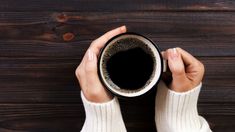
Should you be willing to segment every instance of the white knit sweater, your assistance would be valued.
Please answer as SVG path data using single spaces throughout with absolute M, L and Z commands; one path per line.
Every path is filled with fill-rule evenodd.
M 155 107 L 155 120 L 158 132 L 211 132 L 208 124 L 204 118 L 198 115 L 197 106 L 197 102 L 199 94 L 201 88 L 201 84 L 191 90 L 187 92 L 182 93 L 178 93 L 168 89 L 164 83 L 160 82 L 158 86 L 158 90 L 156 98 Z M 115 96 L 110 102 L 104 103 L 94 103 L 87 100 L 84 96 L 82 92 L 81 93 L 82 100 L 85 108 L 86 118 L 84 125 L 81 132 L 127 132 L 122 116 L 118 100 Z

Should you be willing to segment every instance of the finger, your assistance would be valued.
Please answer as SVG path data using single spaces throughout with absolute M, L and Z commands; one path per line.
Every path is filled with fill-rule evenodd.
M 167 60 L 167 56 L 166 51 L 162 51 L 161 53 L 164 60 Z
M 85 62 L 87 51 L 82 58 L 80 62 L 80 63 L 76 69 L 75 73 L 78 78 L 78 80 L 83 79 L 79 76 L 84 76 L 85 74 L 84 73 L 84 69 L 83 71 L 84 67 L 84 60 Z
M 197 59 L 191 55 L 191 54 L 184 50 L 180 48 L 176 48 L 179 53 L 180 53 L 184 63 L 186 66 L 193 65 L 195 65 L 195 62 L 197 62 Z
M 90 47 L 91 50 L 97 55 L 98 55 L 101 48 L 103 48 L 107 41 L 113 37 L 122 33 L 125 33 L 127 29 L 126 30 L 126 26 L 121 26 L 121 27 L 114 29 L 106 33 L 105 34 L 94 41 L 92 43 Z
M 204 74 L 205 68 L 204 70 L 204 65 L 198 60 L 189 53 L 186 51 L 180 48 L 177 48 L 177 49 L 180 53 L 184 62 L 184 63 L 186 67 L 186 72 L 188 76 L 187 76 L 190 80 L 194 80 L 197 84 L 202 80 Z
M 88 72 L 92 71 L 92 72 L 96 70 L 97 70 L 97 69 L 96 65 L 97 67 L 96 59 L 97 61 L 96 56 L 92 50 L 88 49 L 86 57 L 84 64 L 85 64 L 85 68 L 86 72 Z
M 182 59 L 176 48 L 172 49 L 167 50 L 168 65 L 170 70 L 172 73 L 173 82 L 174 81 L 179 82 L 186 78 L 186 76 L 184 64 Z
M 91 81 L 95 79 L 98 79 L 97 68 L 97 57 L 92 50 L 88 49 L 86 56 L 86 58 L 84 62 L 84 69 L 86 74 L 87 75 L 85 76 L 90 78 L 87 80 L 91 80 Z
M 80 65 L 85 67 L 84 64 L 85 61 L 90 59 L 88 58 L 91 57 L 93 57 L 91 53 L 95 53 L 95 49 L 99 50 L 98 51 L 104 46 L 106 42 L 114 36 L 118 35 L 118 34 L 126 32 L 126 26 L 121 26 L 123 27 L 120 27 L 106 33 L 102 36 L 93 42 L 90 47 L 85 54 L 83 59 L 82 60 Z M 104 40 L 107 39 L 107 41 Z M 89 58 L 91 59 L 93 58 Z
M 90 50 L 88 50 L 86 62 L 85 60 L 84 64 L 85 62 L 85 66 L 84 70 L 85 69 L 86 76 L 86 80 L 87 88 L 88 86 L 90 90 L 94 90 L 94 89 L 99 90 L 100 90 L 104 87 L 103 86 L 100 82 L 97 70 L 97 56 Z M 96 91 L 92 91 L 94 92 Z
M 87 50 L 83 57 L 81 61 L 79 66 L 77 66 L 81 68 L 79 69 L 83 69 L 85 68 L 85 64 L 87 57 L 88 51 L 87 53 Z M 82 71 L 85 72 L 84 70 Z
M 76 75 L 78 79 L 79 83 L 81 89 L 84 90 L 84 88 L 87 88 L 83 85 L 86 84 L 86 78 L 85 80 L 86 76 L 85 69 L 85 64 L 87 57 L 87 52 L 86 52 L 83 57 L 80 63 L 75 72 Z

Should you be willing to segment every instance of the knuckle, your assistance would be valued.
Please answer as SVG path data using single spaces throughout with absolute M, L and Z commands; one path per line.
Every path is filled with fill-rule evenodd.
M 97 40 L 93 40 L 90 45 L 90 47 L 92 47 L 96 44 Z
M 182 50 L 182 48 L 178 47 L 175 48 L 178 50 Z
M 168 52 L 172 49 L 170 48 L 165 51 Z
M 200 67 L 203 69 L 205 69 L 205 67 L 203 63 L 202 62 L 198 62 L 200 63 Z
M 95 44 L 97 40 L 96 39 L 92 41 L 91 44 L 92 45 L 94 45 Z
M 175 47 L 175 48 L 181 50 L 179 49 L 183 49 L 179 47 Z
M 165 51 L 167 56 L 168 57 L 171 49 L 168 49 Z
M 89 48 L 93 47 L 95 43 L 94 41 L 90 44 Z
M 75 71 L 75 75 L 78 76 L 79 74 L 79 69 L 78 67 Z
M 78 78 L 82 75 L 82 71 L 80 67 L 79 67 L 75 70 L 75 74 Z
M 195 59 L 193 62 L 193 65 L 196 67 L 201 68 L 201 62 L 200 61 Z
M 197 67 L 202 68 L 203 66 L 203 64 L 199 61 L 197 61 L 195 62 Z
M 205 72 L 205 67 L 203 63 L 201 61 L 200 63 L 200 67 L 203 73 Z
M 123 31 L 123 29 L 121 27 L 117 30 L 120 30 L 117 32 L 122 33 Z
M 205 70 L 205 66 L 204 65 L 201 61 L 197 61 L 195 65 L 198 69 L 201 74 L 204 74 Z

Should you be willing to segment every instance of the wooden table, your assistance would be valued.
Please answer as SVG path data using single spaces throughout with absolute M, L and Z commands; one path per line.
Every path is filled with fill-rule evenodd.
M 107 31 L 121 25 L 127 25 L 129 31 L 141 33 L 147 36 L 157 43 L 158 43 L 162 50 L 169 48 L 178 46 L 184 48 L 194 55 L 204 63 L 206 67 L 206 74 L 203 83 L 203 88 L 200 96 L 199 105 L 199 111 L 210 123 L 215 132 L 234 132 L 235 128 L 235 2 L 231 0 L 128 0 L 37 0 L 0 0 L 0 132 L 78 132 L 81 128 L 84 121 L 84 110 L 81 102 L 79 86 L 75 77 L 74 72 L 90 42 Z M 148 96 L 139 100 L 121 100 L 121 105 L 128 132 L 152 132 L 156 131 L 154 121 L 154 92 Z

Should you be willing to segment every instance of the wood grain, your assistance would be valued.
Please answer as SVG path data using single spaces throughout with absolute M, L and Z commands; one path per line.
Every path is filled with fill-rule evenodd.
M 68 128 L 72 132 L 78 131 L 82 126 L 85 117 L 84 116 L 83 106 L 80 104 L 53 104 L 55 105 L 49 104 L 0 104 L 0 110 L 1 114 L 0 115 L 0 128 L 1 132 L 12 131 L 24 131 L 49 132 L 66 131 Z M 125 105 L 125 107 L 122 107 L 123 115 L 127 127 L 130 132 L 147 130 L 150 132 L 154 132 L 155 128 L 154 119 L 154 111 L 153 106 L 140 107 L 135 111 L 130 111 L 130 107 L 132 109 L 138 107 L 135 105 L 131 105 L 129 106 Z M 235 119 L 234 112 L 234 108 L 233 110 L 232 115 L 221 115 L 215 112 L 209 115 L 205 115 L 201 111 L 200 114 L 203 114 L 210 123 L 214 129 L 212 130 L 218 131 L 222 131 L 222 128 L 225 128 L 226 132 L 230 132 L 234 129 L 234 125 L 233 120 Z M 210 105 L 199 106 L 199 109 L 207 109 Z M 204 111 L 205 113 L 210 112 L 217 109 L 216 107 L 210 111 Z M 144 112 L 146 116 L 141 116 Z M 221 106 L 226 107 L 226 104 Z M 229 112 L 227 111 L 220 111 L 223 112 Z
M 0 21 L 0 56 L 5 57 L 15 57 L 13 56 L 22 57 L 61 57 L 59 58 L 69 57 L 68 58 L 81 56 L 81 52 L 84 52 L 91 42 L 93 40 L 105 32 L 113 28 L 124 24 L 128 26 L 128 31 L 137 32 L 145 35 L 150 38 L 160 46 L 163 50 L 172 47 L 179 46 L 187 50 L 196 56 L 235 56 L 234 48 L 235 50 L 235 13 L 231 12 L 221 13 L 193 12 L 187 13 L 183 12 L 163 13 L 154 12 L 142 13 L 65 13 L 63 19 L 66 21 L 58 20 L 60 14 L 56 14 L 47 12 L 41 13 L 1 13 L 3 17 Z M 67 33 L 73 33 L 75 37 L 69 42 L 65 42 L 63 39 L 63 35 Z
M 82 56 L 77 59 L 57 59 L 35 58 L 0 58 L 0 77 L 1 86 L 0 93 L 1 98 L 0 102 L 6 102 L 10 103 L 19 102 L 32 102 L 36 103 L 57 102 L 80 102 L 79 91 L 80 89 L 75 77 L 74 72 L 76 68 L 79 64 Z M 235 102 L 235 82 L 234 78 L 235 74 L 235 57 L 200 57 L 199 59 L 204 63 L 206 68 L 206 72 L 203 83 L 203 87 L 201 95 L 200 102 Z M 13 95 L 15 96 L 9 99 L 9 95 Z
M 214 132 L 233 132 L 235 128 L 235 56 L 235 2 L 231 0 L 136 0 L 68 0 L 64 1 L 60 0 L 26 0 L 22 1 L 8 0 L 0 0 L 0 132 L 76 132 L 80 130 L 83 124 L 85 116 L 83 106 L 80 97 L 80 89 L 74 73 L 85 52 L 92 41 L 107 31 L 121 25 L 127 25 L 128 31 L 140 33 L 147 36 L 159 45 L 162 50 L 174 47 L 182 47 L 194 55 L 205 64 L 206 70 L 198 105 L 199 113 L 205 117 L 209 122 Z M 154 104 L 156 89 L 144 97 L 139 99 L 127 100 L 120 99 L 121 108 L 128 132 L 156 132 L 154 120 Z
M 176 11 L 182 10 L 203 11 L 213 10 L 220 11 L 234 11 L 234 6 L 235 4 L 233 0 L 179 0 L 181 1 L 175 0 L 135 0 L 136 1 L 131 0 L 127 1 L 128 0 L 98 0 L 100 1 L 92 0 L 69 0 L 65 1 L 57 0 L 50 1 L 46 0 L 26 0 L 22 1 L 6 0 L 8 1 L 0 0 L 0 4 L 1 2 L 0 11 L 18 11 L 20 12 L 25 11 L 29 11 L 40 12 L 45 10 L 50 11 L 91 11 L 101 12 L 106 11 L 154 11 L 167 11 L 171 10 Z

